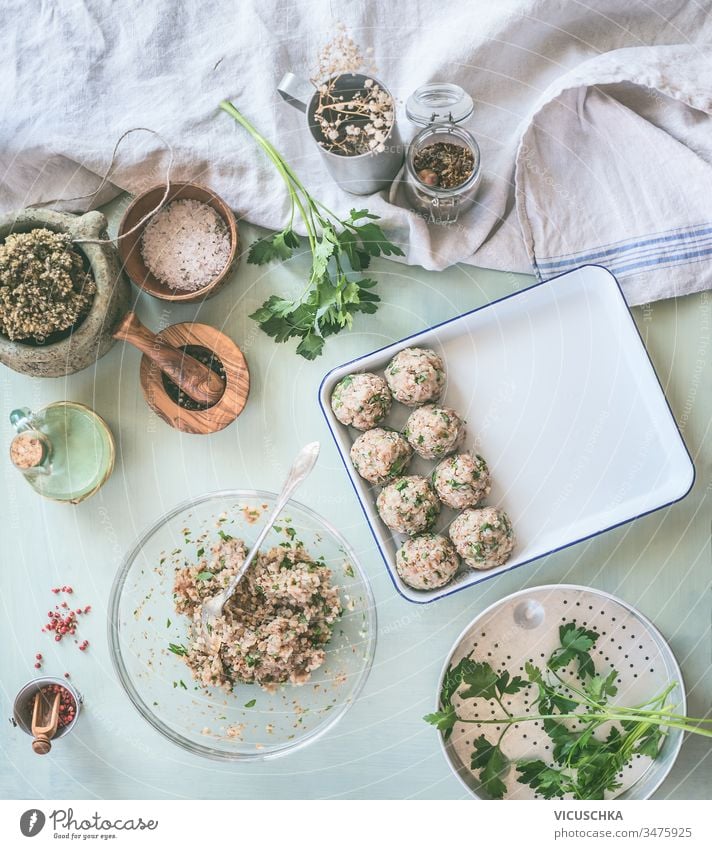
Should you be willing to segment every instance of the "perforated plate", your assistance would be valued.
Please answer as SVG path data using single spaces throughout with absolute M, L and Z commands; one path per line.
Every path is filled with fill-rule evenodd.
M 677 706 L 676 713 L 686 714 L 686 697 L 680 669 L 668 645 L 652 623 L 624 602 L 603 592 L 583 587 L 560 585 L 527 589 L 506 597 L 481 613 L 459 637 L 443 669 L 443 674 L 466 656 L 489 663 L 494 669 L 525 677 L 524 667 L 526 660 L 541 668 L 559 643 L 559 625 L 573 621 L 600 634 L 592 653 L 597 673 L 606 674 L 613 668 L 619 671 L 617 695 L 612 703 L 631 705 L 645 702 L 674 681 L 678 685 L 669 698 Z M 656 760 L 637 755 L 621 774 L 622 786 L 616 798 L 647 799 L 665 778 L 677 757 L 682 741 L 682 732 L 671 729 Z M 446 757 L 463 784 L 476 796 L 487 798 L 469 767 L 474 739 L 482 735 L 495 743 L 503 726 L 458 723 L 448 743 L 443 744 Z M 537 720 L 513 726 L 502 741 L 502 750 L 511 759 L 538 758 L 551 763 L 551 741 Z M 468 719 L 491 718 L 501 711 L 496 703 L 479 700 L 459 700 L 456 696 L 453 701 L 460 716 Z M 536 688 L 531 687 L 507 698 L 503 703 L 513 716 L 529 714 Z M 505 778 L 507 799 L 535 799 L 530 787 L 517 783 L 517 770 L 511 769 Z M 572 672 L 566 672 L 570 680 L 578 677 Z M 604 737 L 608 729 L 604 727 L 600 732 Z

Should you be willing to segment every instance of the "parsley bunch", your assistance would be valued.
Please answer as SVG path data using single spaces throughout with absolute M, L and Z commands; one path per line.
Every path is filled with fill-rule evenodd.
M 373 290 L 377 281 L 360 274 L 369 266 L 371 258 L 377 256 L 404 255 L 400 248 L 388 241 L 379 225 L 374 222 L 380 217 L 365 210 L 352 209 L 348 218 L 341 219 L 312 197 L 281 155 L 229 101 L 222 101 L 219 106 L 250 133 L 271 160 L 287 186 L 291 203 L 290 222 L 284 230 L 253 242 L 248 255 L 248 262 L 260 265 L 276 260 L 288 260 L 300 243 L 293 227 L 297 212 L 306 230 L 312 257 L 312 266 L 307 286 L 300 298 L 293 301 L 273 295 L 251 316 L 267 334 L 280 343 L 294 337 L 301 338 L 296 352 L 309 360 L 321 355 L 326 337 L 352 327 L 353 317 L 358 313 L 375 313 L 380 298 Z
M 494 670 L 489 664 L 466 657 L 447 671 L 441 688 L 440 710 L 425 717 L 425 721 L 437 727 L 447 741 L 457 723 L 492 724 L 503 727 L 495 743 L 481 735 L 474 741 L 470 765 L 490 798 L 502 799 L 506 791 L 504 779 L 513 764 L 518 773 L 518 782 L 530 786 L 538 796 L 545 798 L 603 799 L 606 791 L 612 792 L 621 787 L 619 773 L 636 754 L 657 758 L 667 729 L 673 728 L 712 737 L 711 719 L 694 720 L 676 713 L 667 698 L 677 685 L 672 683 L 661 693 L 643 704 L 629 707 L 615 706 L 608 701 L 617 695 L 618 670 L 612 669 L 605 675 L 597 673 L 591 652 L 600 635 L 570 621 L 559 628 L 560 644 L 550 656 L 544 669 L 525 663 L 525 678 Z M 539 759 L 524 759 L 512 763 L 502 750 L 502 742 L 511 727 L 529 721 L 540 721 L 552 743 L 552 764 Z M 459 699 L 480 699 L 496 703 L 501 713 L 497 718 L 472 720 L 461 718 L 452 702 L 456 693 Z M 503 696 L 517 693 L 526 688 L 536 691 L 528 714 L 515 717 L 505 706 Z M 561 676 L 560 671 L 575 663 L 580 686 Z

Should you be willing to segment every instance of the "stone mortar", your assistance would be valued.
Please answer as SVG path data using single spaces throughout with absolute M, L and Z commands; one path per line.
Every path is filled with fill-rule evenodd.
M 68 338 L 48 345 L 29 345 L 11 341 L 0 334 L 0 362 L 18 372 L 36 377 L 61 377 L 81 370 L 93 364 L 111 348 L 115 341 L 112 337 L 113 330 L 119 319 L 128 311 L 132 297 L 130 283 L 123 273 L 117 253 L 112 244 L 91 244 L 81 243 L 74 246 L 87 258 L 97 287 L 97 291 L 89 314 Z M 0 216 L 0 242 L 13 232 L 25 232 L 42 227 L 57 232 L 68 232 L 75 238 L 106 238 L 107 219 L 100 212 L 92 211 L 80 216 L 48 210 L 28 208 L 20 212 Z

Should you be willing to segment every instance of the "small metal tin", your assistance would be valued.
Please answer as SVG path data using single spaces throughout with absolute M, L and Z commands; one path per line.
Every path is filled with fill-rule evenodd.
M 387 188 L 400 170 L 404 156 L 404 148 L 400 139 L 395 119 L 383 144 L 385 148 L 379 152 L 369 152 L 352 156 L 337 154 L 322 147 L 320 128 L 314 120 L 314 112 L 318 105 L 318 98 L 315 86 L 310 82 L 300 79 L 291 73 L 286 73 L 276 89 L 286 102 L 305 113 L 308 130 L 319 150 L 332 177 L 344 191 L 357 195 L 368 195 Z M 393 96 L 380 80 L 370 75 L 347 73 L 336 77 L 335 91 L 347 95 L 364 88 L 366 80 L 371 80 L 390 96 L 395 106 Z
M 57 684 L 68 690 L 75 700 L 76 708 L 75 716 L 71 722 L 57 730 L 54 736 L 53 741 L 65 736 L 72 731 L 80 715 L 83 698 L 76 688 L 65 679 L 50 677 L 41 677 L 29 681 L 20 689 L 15 698 L 13 706 L 13 716 L 9 721 L 14 727 L 18 727 L 27 734 L 32 736 L 31 728 L 33 703 L 35 695 L 48 685 Z

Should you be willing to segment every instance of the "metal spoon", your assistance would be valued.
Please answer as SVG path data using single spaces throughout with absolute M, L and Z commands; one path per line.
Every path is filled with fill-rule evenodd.
M 245 560 L 226 588 L 216 595 L 202 603 L 201 620 L 203 628 L 211 632 L 217 621 L 222 615 L 224 605 L 233 594 L 237 586 L 256 556 L 261 545 L 293 493 L 311 472 L 319 456 L 320 445 L 317 441 L 305 446 L 296 457 L 273 510 Z

